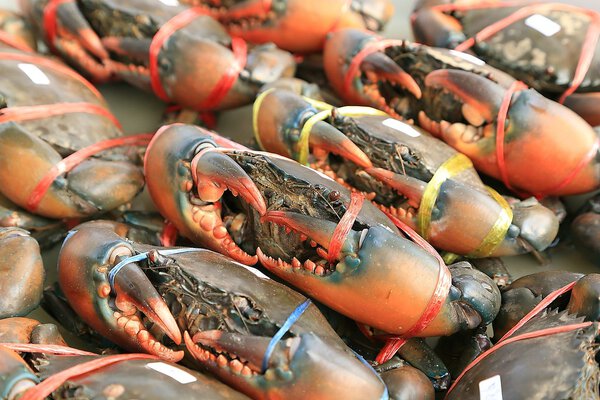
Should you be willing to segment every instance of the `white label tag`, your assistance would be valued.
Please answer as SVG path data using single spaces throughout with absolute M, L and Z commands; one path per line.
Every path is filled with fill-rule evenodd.
M 476 65 L 481 66 L 485 65 L 485 62 L 477 57 L 470 54 L 454 50 L 449 50 L 451 54 L 455 56 L 463 59 Z
M 255 275 L 256 276 L 262 279 L 270 280 L 270 278 L 260 271 L 259 270 L 240 263 L 235 263 L 244 268 Z
M 503 400 L 502 393 L 501 380 L 500 375 L 496 375 L 492 377 L 479 382 L 480 400 Z
M 187 372 L 181 369 L 171 365 L 162 362 L 146 363 L 146 367 L 170 377 L 182 384 L 186 384 L 194 382 L 197 380 L 194 376 Z
M 19 63 L 18 68 L 22 70 L 30 79 L 34 83 L 38 85 L 49 85 L 50 81 L 46 74 L 35 65 L 28 63 Z
M 525 20 L 525 24 L 531 28 L 536 30 L 546 36 L 549 37 L 553 36 L 561 30 L 561 26 L 557 23 L 542 15 L 538 14 L 534 14 Z
M 382 124 L 393 129 L 412 137 L 417 137 L 422 134 L 413 127 L 411 125 L 395 119 L 389 118 L 383 121 Z
M 162 3 L 167 6 L 175 7 L 180 5 L 179 1 L 177 0 L 158 0 Z

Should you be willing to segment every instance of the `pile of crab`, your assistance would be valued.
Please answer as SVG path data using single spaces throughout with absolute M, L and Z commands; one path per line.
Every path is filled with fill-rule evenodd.
M 393 13 L 392 0 L 188 0 L 21 0 L 21 14 L 0 9 L 0 272 L 0 399 L 395 399 L 600 399 L 600 275 L 593 269 L 600 265 L 600 112 L 600 8 L 583 1 L 418 0 L 413 13 L 402 17 L 420 43 L 382 36 Z M 118 80 L 119 90 L 159 98 L 166 106 L 160 122 L 144 133 L 124 129 L 100 91 Z M 234 118 L 236 141 L 218 133 Z M 517 259 L 533 265 L 533 274 L 513 267 Z

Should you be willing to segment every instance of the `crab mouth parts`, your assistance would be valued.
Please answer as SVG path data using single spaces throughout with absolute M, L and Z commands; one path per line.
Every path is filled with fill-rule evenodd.
M 195 343 L 188 333 L 184 332 L 184 338 L 186 346 L 194 358 L 200 362 L 207 364 L 211 363 L 222 369 L 226 369 L 231 372 L 231 374 L 249 378 L 250 377 L 256 377 L 262 374 L 259 367 L 240 357 L 221 348 L 209 346 L 198 342 Z
M 304 250 L 300 256 L 304 261 L 299 260 L 296 256 L 286 261 L 279 257 L 275 258 L 265 254 L 259 246 L 256 250 L 257 258 L 263 266 L 270 270 L 281 270 L 289 272 L 291 271 L 296 272 L 304 271 L 314 275 L 322 277 L 331 275 L 336 269 L 336 265 L 329 262 L 327 250 L 321 246 L 314 240 L 303 234 L 294 230 L 290 227 L 273 222 L 269 222 L 290 236 L 297 237 L 297 240 L 304 245 Z
M 151 322 L 142 312 L 137 309 L 135 313 L 127 315 L 118 311 L 113 311 L 113 316 L 116 320 L 117 327 L 123 331 L 129 337 L 133 339 L 145 351 L 166 360 L 176 362 L 182 359 L 183 352 L 173 350 L 166 346 L 157 339 L 156 335 L 161 335 L 163 334 L 159 327 Z

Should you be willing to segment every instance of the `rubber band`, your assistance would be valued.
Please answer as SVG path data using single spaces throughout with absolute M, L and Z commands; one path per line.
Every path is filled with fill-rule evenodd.
M 0 42 L 5 44 L 18 50 L 28 53 L 34 53 L 35 51 L 26 43 L 20 40 L 4 31 L 0 31 Z
M 260 139 L 259 129 L 258 124 L 258 115 L 263 102 L 267 95 L 271 93 L 277 89 L 275 88 L 271 88 L 259 94 L 256 98 L 253 104 L 252 119 L 252 124 L 254 136 L 260 148 L 264 149 L 265 148 L 262 143 Z
M 529 194 L 514 188 L 510 181 L 505 158 L 505 146 L 506 122 L 511 101 L 514 93 L 520 90 L 528 88 L 523 82 L 515 81 L 511 85 L 506 91 L 499 109 L 497 117 L 495 145 L 496 143 L 496 160 L 501 180 L 506 187 L 523 197 L 531 196 Z M 600 146 L 600 139 L 598 139 L 586 154 L 575 167 L 565 178 L 552 188 L 541 191 L 531 194 L 538 199 L 543 199 L 547 194 L 552 194 L 560 190 L 572 182 L 580 171 L 585 167 L 596 154 Z
M 176 15 L 165 23 L 157 32 L 152 39 L 149 51 L 149 69 L 152 88 L 157 97 L 168 102 L 170 99 L 165 90 L 161 82 L 160 73 L 158 65 L 158 57 L 161 49 L 167 39 L 178 30 L 184 27 L 200 16 L 211 16 L 211 11 L 205 7 L 192 7 Z M 241 38 L 233 37 L 231 40 L 231 47 L 235 60 L 224 73 L 203 102 L 198 105 L 198 109 L 210 109 L 215 107 L 221 102 L 231 89 L 238 77 L 240 72 L 245 67 L 247 56 L 247 43 Z
M 0 346 L 19 352 L 27 352 L 49 354 L 64 356 L 96 356 L 97 354 L 90 352 L 62 345 L 48 344 L 19 343 L 0 343 Z
M 343 107 L 326 109 L 315 114 L 308 119 L 304 124 L 300 132 L 296 147 L 297 149 L 294 158 L 301 164 L 305 165 L 308 163 L 309 147 L 309 142 L 310 132 L 317 122 L 323 121 L 331 116 L 334 110 L 340 115 L 348 117 L 371 116 L 390 116 L 386 113 L 371 107 L 353 106 L 347 106 Z M 321 104 L 325 104 L 327 103 L 319 102 Z
M 351 192 L 350 198 L 350 202 L 344 214 L 335 228 L 328 246 L 328 256 L 327 260 L 331 265 L 337 260 L 341 251 L 344 242 L 362 208 L 364 201 L 364 196 L 357 192 Z
M 53 70 L 53 71 L 61 73 L 80 82 L 85 86 L 98 98 L 104 101 L 102 96 L 96 87 L 95 87 L 87 80 L 79 74 L 65 65 L 58 62 L 52 59 L 33 54 L 24 53 L 0 52 L 0 60 L 9 60 L 20 61 L 28 63 L 33 63 Z
M 42 382 L 27 390 L 19 399 L 22 400 L 37 400 L 44 399 L 68 380 L 74 378 L 82 376 L 89 373 L 124 361 L 137 360 L 161 360 L 156 356 L 148 354 L 117 354 L 95 359 L 73 366 L 57 373 L 49 377 Z
M 563 104 L 567 97 L 576 92 L 581 85 L 591 66 L 600 34 L 600 14 L 595 11 L 582 8 L 566 4 L 554 3 L 542 3 L 526 4 L 512 1 L 514 2 L 497 3 L 463 4 L 445 4 L 431 7 L 432 9 L 443 12 L 462 11 L 491 8 L 506 8 L 524 6 L 507 16 L 484 28 L 473 36 L 454 48 L 458 51 L 465 51 L 475 46 L 477 42 L 484 41 L 516 22 L 544 10 L 574 12 L 586 15 L 590 18 L 588 29 L 582 45 L 582 49 L 573 78 L 568 87 L 559 98 L 558 103 Z
M 118 129 L 122 128 L 120 123 L 112 113 L 104 107 L 96 104 L 84 102 L 78 102 L 76 103 L 59 103 L 39 105 L 29 106 L 19 106 L 0 109 L 0 123 L 12 121 L 14 122 L 31 120 L 57 116 L 69 113 L 84 113 L 95 114 L 106 118 L 112 122 Z
M 110 270 L 108 274 L 108 279 L 110 287 L 114 292 L 114 280 L 116 276 L 121 270 L 124 267 L 129 264 L 145 260 L 148 258 L 149 252 L 144 252 L 126 258 L 118 263 L 112 268 Z M 168 256 L 178 254 L 203 251 L 202 249 L 192 248 L 177 248 L 174 249 L 157 250 L 158 254 L 164 256 Z
M 54 45 L 54 41 L 56 37 L 58 29 L 58 23 L 57 12 L 59 6 L 65 3 L 74 2 L 74 0 L 50 0 L 45 7 L 43 11 L 43 17 L 42 22 L 43 30 L 46 35 L 46 41 L 51 51 L 55 52 L 56 50 Z
M 380 400 L 389 400 L 389 393 L 387 387 L 387 386 L 381 377 L 373 367 L 373 366 L 364 359 L 359 353 L 352 349 L 350 349 L 354 354 L 357 359 L 371 370 L 383 385 L 384 389 L 384 390 L 381 397 L 380 396 Z
M 420 234 L 425 240 L 429 240 L 431 224 L 432 212 L 440 193 L 443 183 L 462 172 L 473 167 L 471 161 L 461 153 L 457 153 L 442 164 L 440 166 L 427 184 L 422 197 L 417 216 L 418 225 Z M 503 197 L 490 187 L 486 187 L 491 197 L 500 205 L 501 210 L 496 220 L 486 235 L 478 246 L 466 256 L 480 258 L 489 256 L 500 244 L 504 238 L 512 222 L 513 215 L 510 206 Z M 450 261 L 457 255 L 448 255 Z
M 297 307 L 288 317 L 284 323 L 279 329 L 276 333 L 271 339 L 268 345 L 263 358 L 261 370 L 261 374 L 264 374 L 268 367 L 269 360 L 277 344 L 289 330 L 292 326 L 302 315 L 311 304 L 312 303 L 310 299 L 307 299 Z
M 526 333 L 517 336 L 509 337 L 513 334 L 536 315 L 549 306 L 556 298 L 572 289 L 576 282 L 576 280 L 551 293 L 547 296 L 533 309 L 524 317 L 511 329 L 492 347 L 473 360 L 462 372 L 456 379 L 447 391 L 446 396 L 453 390 L 464 375 L 482 360 L 500 348 L 516 341 L 562 333 L 585 328 L 591 326 L 593 322 L 585 322 L 554 327 Z
M 52 167 L 39 181 L 30 194 L 25 207 L 29 212 L 35 212 L 46 193 L 57 177 L 64 173 L 68 172 L 83 161 L 93 155 L 105 150 L 117 147 L 135 145 L 147 145 L 152 138 L 152 134 L 141 134 L 139 135 L 127 136 L 104 140 L 83 148 L 66 157 Z
M 472 163 L 466 156 L 461 153 L 456 153 L 439 166 L 426 186 L 420 203 L 417 217 L 418 221 L 419 233 L 425 240 L 429 240 L 430 227 L 433 210 L 441 189 L 442 184 L 452 177 L 464 171 L 473 167 Z
M 405 343 L 412 337 L 416 336 L 428 326 L 439 313 L 444 304 L 452 283 L 451 273 L 441 257 L 433 247 L 416 233 L 413 229 L 390 213 L 386 213 L 393 223 L 400 229 L 406 233 L 408 237 L 412 239 L 425 250 L 432 254 L 438 260 L 439 264 L 438 275 L 435 287 L 429 301 L 420 317 L 410 329 L 401 336 L 387 339 L 385 344 L 375 359 L 380 365 L 390 360 Z

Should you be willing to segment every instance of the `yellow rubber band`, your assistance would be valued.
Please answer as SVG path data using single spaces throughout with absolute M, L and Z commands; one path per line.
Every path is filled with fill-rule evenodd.
M 503 197 L 493 189 L 489 187 L 486 187 L 491 196 L 498 202 L 502 209 L 500 214 L 492 227 L 477 249 L 467 255 L 470 257 L 488 257 L 503 240 L 512 222 L 513 216 L 512 211 L 509 205 Z
M 303 99 L 310 104 L 319 111 L 332 109 L 335 107 L 325 102 L 317 100 L 304 96 L 303 95 Z
M 419 206 L 418 219 L 419 233 L 425 240 L 429 240 L 429 233 L 433 209 L 439 195 L 443 183 L 451 177 L 458 174 L 463 171 L 472 167 L 471 161 L 464 154 L 458 153 L 452 157 L 445 161 L 437 170 L 425 188 L 421 202 Z
M 448 179 L 473 166 L 467 157 L 462 154 L 458 153 L 444 162 L 438 169 L 426 186 L 417 215 L 418 219 L 419 232 L 424 239 L 429 240 L 429 233 L 431 222 L 432 212 L 440 192 L 442 184 Z M 513 217 L 511 208 L 504 198 L 494 190 L 492 188 L 486 187 L 491 196 L 501 207 L 501 212 L 490 230 L 477 248 L 468 254 L 467 257 L 486 257 L 490 255 L 503 240 L 512 222 Z M 447 253 L 448 260 L 454 260 L 457 258 L 451 253 Z
M 258 114 L 263 101 L 268 94 L 275 90 L 275 88 L 272 88 L 265 91 L 258 95 L 253 105 L 252 117 L 252 121 L 253 129 L 254 136 L 259 145 L 261 149 L 265 149 L 261 142 L 259 133 L 258 124 Z
M 301 130 L 297 145 L 297 154 L 296 159 L 300 164 L 308 164 L 309 146 L 309 140 L 310 132 L 315 124 L 330 117 L 334 108 L 326 103 L 306 98 L 305 99 L 318 109 L 322 109 L 322 110 L 308 119 L 305 123 Z M 336 111 L 341 115 L 348 117 L 373 116 L 390 116 L 382 111 L 370 107 L 354 106 L 347 106 L 345 107 L 337 108 Z M 323 109 L 324 106 L 328 106 L 331 108 Z M 318 105 L 321 105 L 321 107 L 314 105 L 313 102 Z

